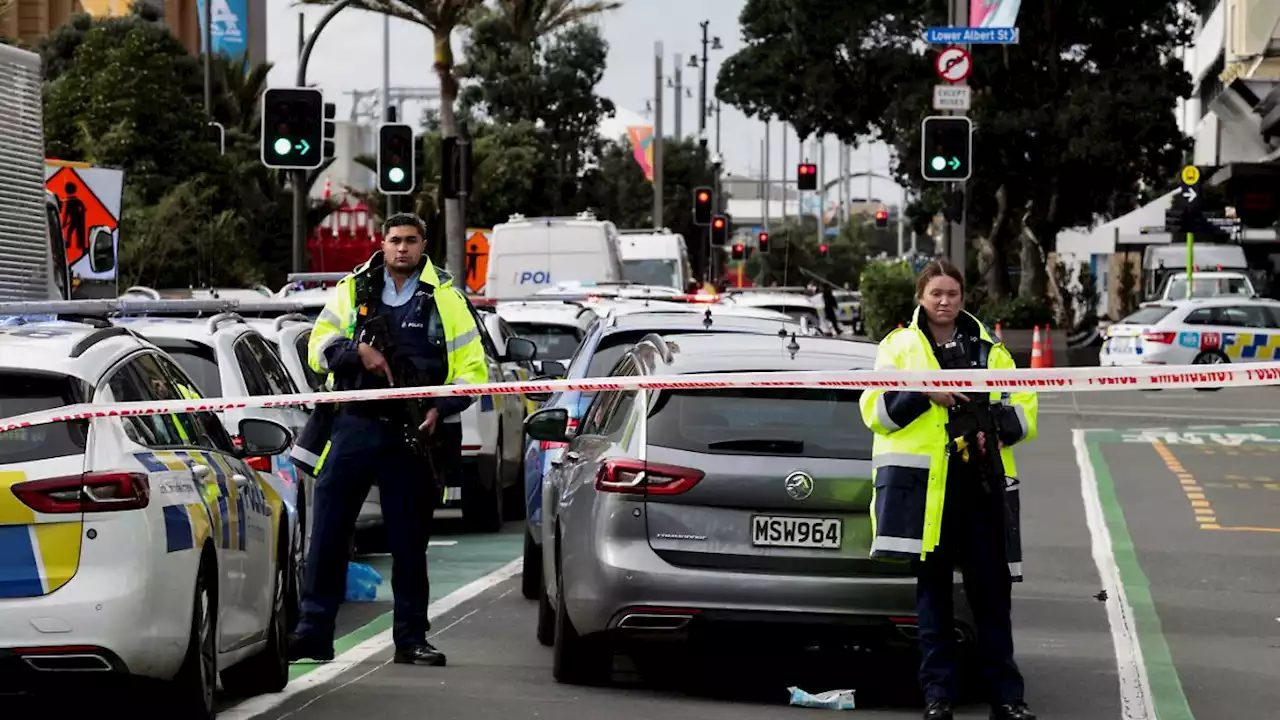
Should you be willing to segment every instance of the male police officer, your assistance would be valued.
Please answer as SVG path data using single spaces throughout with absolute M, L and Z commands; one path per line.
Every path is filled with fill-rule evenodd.
M 439 480 L 431 477 L 428 460 L 415 452 L 406 434 L 407 401 L 365 401 L 341 405 L 332 420 L 332 430 L 316 461 L 317 479 L 312 540 L 305 575 L 302 617 L 291 640 L 290 659 L 332 660 L 335 616 L 344 597 L 350 535 L 372 480 L 376 478 L 393 561 L 395 663 L 445 665 L 445 656 L 427 641 L 428 620 L 427 527 Z M 487 364 L 477 328 L 466 301 L 453 284 L 453 277 L 424 257 L 426 227 L 416 215 L 398 214 L 385 220 L 383 250 L 340 281 L 316 323 L 309 342 L 309 363 L 316 372 L 330 373 L 329 384 L 335 391 L 411 385 L 478 384 L 488 382 Z M 471 397 L 436 398 L 418 429 L 428 437 L 442 424 L 458 423 Z M 373 338 L 369 328 L 378 326 L 387 337 Z M 374 346 L 395 348 L 390 358 Z

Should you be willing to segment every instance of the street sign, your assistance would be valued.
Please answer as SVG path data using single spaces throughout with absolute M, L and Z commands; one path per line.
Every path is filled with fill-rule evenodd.
M 1182 169 L 1180 177 L 1181 181 L 1184 186 L 1193 186 L 1198 185 L 1201 176 L 1199 168 L 1193 165 L 1188 165 Z
M 971 98 L 971 91 L 968 85 L 936 85 L 933 91 L 933 109 L 940 111 L 966 111 L 970 110 Z
M 926 29 L 925 41 L 930 45 L 981 44 L 1018 44 L 1018 29 L 1014 27 L 991 28 L 975 27 L 935 27 Z
M 968 77 L 972 69 L 972 58 L 967 51 L 960 47 L 952 46 L 942 50 L 935 59 L 935 69 L 940 78 L 949 83 L 960 83 Z

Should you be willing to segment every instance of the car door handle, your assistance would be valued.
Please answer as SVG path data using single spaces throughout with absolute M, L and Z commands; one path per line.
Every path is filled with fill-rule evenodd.
M 193 464 L 190 468 L 196 480 L 202 482 L 209 482 L 213 475 L 213 471 L 209 466 L 202 464 Z

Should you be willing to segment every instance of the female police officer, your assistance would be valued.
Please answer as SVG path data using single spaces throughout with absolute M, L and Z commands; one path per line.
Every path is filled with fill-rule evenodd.
M 925 720 L 951 720 L 957 684 L 954 645 L 953 570 L 958 566 L 963 571 L 965 595 L 972 610 L 977 632 L 977 660 L 990 696 L 992 720 L 1035 720 L 1023 699 L 1024 681 L 1014 660 L 1011 624 L 1011 582 L 1021 580 L 1017 471 L 1010 445 L 1035 438 L 1037 405 L 1035 393 L 1001 393 L 911 392 L 867 390 L 860 396 L 863 420 L 874 433 L 875 499 L 873 557 L 911 559 L 917 566 L 917 607 L 921 655 L 920 679 L 926 698 Z M 892 331 L 879 345 L 876 368 L 920 371 L 967 367 L 1011 369 L 1016 366 L 1009 352 L 978 319 L 963 310 L 963 275 L 952 265 L 940 259 L 927 265 L 919 275 L 916 289 L 918 306 L 910 326 Z M 982 463 L 985 434 L 969 437 L 968 454 L 954 443 L 960 410 L 975 410 L 991 420 L 999 443 L 988 445 L 1004 464 Z M 972 402 L 994 404 L 989 408 L 961 407 Z

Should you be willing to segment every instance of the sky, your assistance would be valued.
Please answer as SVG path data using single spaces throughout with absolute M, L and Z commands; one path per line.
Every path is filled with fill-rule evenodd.
M 719 36 L 724 50 L 709 50 L 708 84 L 713 86 L 720 64 L 743 44 L 737 18 L 746 0 L 623 0 L 623 7 L 606 14 L 597 21 L 610 47 L 606 72 L 596 92 L 613 100 L 620 109 L 620 119 L 630 122 L 654 118 L 645 111 L 654 98 L 656 43 L 662 43 L 664 76 L 674 82 L 674 55 L 679 54 L 685 67 L 691 54 L 701 55 L 701 21 L 709 21 L 709 37 Z M 350 89 L 371 90 L 381 87 L 383 76 L 383 21 L 380 15 L 349 9 L 335 17 L 316 44 L 308 66 L 308 82 L 318 84 L 337 107 L 337 118 L 346 120 L 351 109 Z M 298 14 L 304 14 L 308 33 L 325 11 L 325 7 L 300 7 L 284 0 L 268 0 L 268 57 L 275 65 L 269 82 L 276 87 L 294 85 L 298 47 Z M 390 21 L 391 56 L 390 84 L 395 87 L 438 87 L 434 74 L 430 31 L 425 28 L 402 20 Z M 720 150 L 729 172 L 761 177 L 765 125 L 727 106 L 721 106 Z M 682 132 L 688 136 L 697 133 L 699 69 L 682 67 L 682 83 L 688 89 L 682 102 Z M 889 148 L 879 143 L 852 150 L 853 173 L 870 170 L 888 176 Z M 770 178 L 782 178 L 782 132 L 777 122 L 770 129 Z M 900 202 L 903 191 L 889 179 L 872 178 L 872 196 L 892 204 Z M 674 90 L 664 84 L 664 134 L 675 135 Z M 838 164 L 838 142 L 826 140 L 826 179 L 834 179 Z M 787 175 L 793 178 L 798 157 L 796 134 L 791 130 L 787 140 Z M 716 150 L 715 117 L 708 118 L 708 147 Z M 866 179 L 854 179 L 851 196 L 865 197 Z M 460 60 L 464 41 L 456 32 L 452 41 Z M 805 144 L 810 161 L 822 162 L 822 158 Z M 407 121 L 416 122 L 419 112 L 406 110 Z

